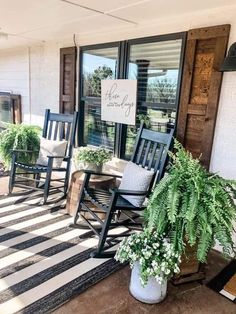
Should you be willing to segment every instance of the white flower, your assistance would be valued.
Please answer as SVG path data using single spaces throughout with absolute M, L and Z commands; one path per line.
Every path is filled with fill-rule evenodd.
M 159 276 L 161 275 L 156 275 L 158 276 L 155 276 L 155 278 L 159 284 L 162 284 L 163 282 L 163 277 Z
M 174 273 L 178 273 L 180 270 L 179 266 L 176 264 L 175 263 L 174 269 Z
M 158 266 L 158 264 L 154 259 L 152 262 L 152 266 L 154 267 Z

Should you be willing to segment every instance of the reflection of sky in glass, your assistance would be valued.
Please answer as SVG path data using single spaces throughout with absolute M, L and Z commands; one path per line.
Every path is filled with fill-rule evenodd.
M 111 68 L 114 73 L 116 66 L 116 60 L 110 58 L 99 56 L 92 55 L 88 53 L 84 53 L 83 56 L 83 73 L 93 73 L 100 65 L 100 67 L 105 65 L 106 66 Z

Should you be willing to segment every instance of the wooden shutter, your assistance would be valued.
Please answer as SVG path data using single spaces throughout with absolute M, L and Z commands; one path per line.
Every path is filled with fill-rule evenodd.
M 182 144 L 192 153 L 195 158 L 201 156 L 201 162 L 207 168 L 209 168 L 216 119 L 222 78 L 222 73 L 218 70 L 222 63 L 226 53 L 227 46 L 230 28 L 230 25 L 223 25 L 219 26 L 211 27 L 189 30 L 188 34 L 185 55 L 181 92 L 177 129 L 177 137 Z
M 69 48 L 64 48 L 60 49 L 60 113 L 73 113 L 75 109 L 75 96 L 76 74 L 76 47 L 67 47 Z

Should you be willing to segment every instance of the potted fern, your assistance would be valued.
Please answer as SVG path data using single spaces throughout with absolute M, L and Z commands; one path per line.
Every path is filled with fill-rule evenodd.
M 198 159 L 194 159 L 191 154 L 184 149 L 181 144 L 175 141 L 175 154 L 171 153 L 172 161 L 168 172 L 165 176 L 155 188 L 151 197 L 145 213 L 147 228 L 150 232 L 155 230 L 159 236 L 164 233 L 169 237 L 176 253 L 183 256 L 185 255 L 187 246 L 193 249 L 197 261 L 202 263 L 206 262 L 209 250 L 214 247 L 216 240 L 220 244 L 225 255 L 235 255 L 234 243 L 232 239 L 233 226 L 236 216 L 236 206 L 234 200 L 236 195 L 235 182 L 223 178 L 216 174 L 209 173 L 200 163 Z
M 18 154 L 18 160 L 23 163 L 29 164 L 35 162 L 38 156 L 39 149 L 40 143 L 40 139 L 39 134 L 40 128 L 36 126 L 27 125 L 23 124 L 7 124 L 6 129 L 0 133 L 0 154 L 1 160 L 6 168 L 8 168 L 10 164 L 12 155 L 12 149 L 25 150 L 29 150 L 33 152 L 31 154 L 22 152 Z

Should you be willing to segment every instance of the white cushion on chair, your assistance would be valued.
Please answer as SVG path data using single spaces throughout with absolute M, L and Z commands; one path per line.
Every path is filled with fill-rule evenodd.
M 35 164 L 44 165 L 44 166 L 48 165 L 48 160 L 47 156 L 65 156 L 66 149 L 67 145 L 67 141 L 59 141 L 49 140 L 42 137 L 41 136 L 40 143 L 40 149 L 38 158 Z M 53 163 L 53 167 L 58 168 L 60 167 L 63 161 L 63 158 L 55 158 Z
M 128 162 L 125 168 L 119 189 L 129 190 L 136 191 L 147 191 L 149 187 L 154 174 L 154 172 L 141 167 L 132 162 Z M 129 201 L 131 204 L 137 207 L 141 207 L 145 199 L 145 196 L 132 196 L 122 195 L 122 197 Z

